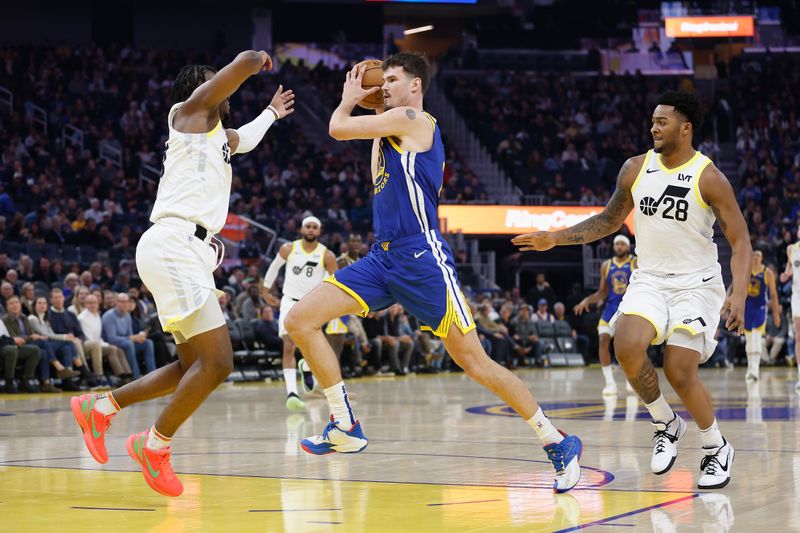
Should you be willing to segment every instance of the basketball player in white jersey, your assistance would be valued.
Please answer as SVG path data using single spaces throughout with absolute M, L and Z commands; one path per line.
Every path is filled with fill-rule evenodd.
M 787 263 L 784 271 L 780 276 L 781 283 L 786 283 L 791 277 L 792 283 L 791 309 L 794 331 L 795 347 L 795 361 L 797 362 L 798 374 L 798 381 L 796 385 L 796 390 L 800 392 L 800 227 L 798 227 L 797 233 L 798 241 L 792 244 L 787 247 Z
M 654 141 L 654 149 L 626 161 L 619 174 L 616 190 L 603 212 L 569 228 L 554 232 L 540 232 L 514 237 L 513 242 L 523 250 L 547 250 L 555 246 L 588 243 L 615 232 L 633 208 L 637 242 L 638 267 L 613 320 L 616 324 L 615 348 L 618 360 L 631 384 L 645 404 L 652 417 L 655 428 L 655 445 L 650 467 L 655 474 L 664 474 L 672 467 L 677 455 L 677 442 L 686 431 L 686 422 L 669 407 L 660 390 L 658 376 L 646 353 L 648 345 L 666 342 L 664 373 L 700 429 L 704 453 L 697 487 L 704 489 L 724 487 L 730 479 L 734 450 L 718 429 L 710 395 L 698 376 L 698 365 L 708 359 L 716 346 L 714 337 L 722 307 L 729 312 L 726 328 L 742 333 L 745 303 L 752 264 L 752 254 L 748 230 L 729 181 L 706 157 L 692 148 L 692 137 L 701 120 L 700 102 L 690 93 L 672 91 L 661 95 L 652 117 L 651 133 Z M 713 224 L 717 220 L 732 248 L 731 268 L 733 279 L 731 291 L 727 299 L 713 237 Z
M 71 399 L 73 413 L 83 432 L 86 445 L 93 457 L 102 464 L 109 460 L 103 437 L 112 419 L 120 409 L 135 403 L 175 393 L 151 429 L 130 436 L 127 441 L 128 454 L 138 463 L 149 486 L 164 496 L 179 496 L 183 489 L 170 464 L 170 441 L 176 431 L 218 385 L 226 379 L 233 367 L 231 341 L 219 304 L 212 274 L 221 259 L 221 246 L 213 236 L 223 228 L 228 212 L 232 174 L 230 155 L 252 151 L 275 121 L 293 112 L 293 93 L 279 87 L 270 104 L 254 121 L 237 129 L 224 129 L 221 121 L 229 115 L 229 98 L 248 77 L 272 67 L 272 60 L 266 52 L 245 51 L 241 53 L 228 65 L 218 72 L 212 67 L 197 65 L 184 67 L 177 76 L 172 89 L 173 105 L 167 117 L 169 132 L 164 161 L 164 168 L 150 220 L 154 223 L 144 234 L 138 244 L 136 260 L 139 274 L 154 297 L 163 330 L 173 332 L 178 348 L 178 360 L 108 394 L 88 394 Z
M 292 411 L 304 409 L 304 402 L 299 398 L 296 377 L 295 343 L 287 333 L 284 325 L 286 316 L 291 308 L 304 296 L 322 282 L 324 278 L 338 270 L 335 254 L 318 241 L 321 231 L 321 222 L 316 216 L 307 216 L 302 222 L 300 231 L 302 238 L 291 243 L 284 243 L 266 272 L 263 284 L 263 295 L 268 304 L 280 307 L 278 324 L 279 334 L 283 341 L 283 351 L 282 364 L 287 393 L 286 408 Z M 283 296 L 280 301 L 270 293 L 280 270 L 285 264 L 286 268 L 284 277 Z

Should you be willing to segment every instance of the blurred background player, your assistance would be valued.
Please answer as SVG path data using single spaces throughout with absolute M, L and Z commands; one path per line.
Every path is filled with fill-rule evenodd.
M 286 316 L 295 304 L 315 287 L 321 283 L 326 276 L 338 270 L 336 257 L 326 246 L 319 242 L 321 231 L 321 222 L 316 216 L 309 216 L 303 219 L 300 230 L 302 238 L 282 245 L 277 255 L 266 272 L 263 284 L 263 295 L 268 304 L 276 307 L 280 306 L 278 325 L 279 335 L 283 341 L 283 351 L 282 364 L 287 394 L 285 403 L 288 410 L 295 411 L 303 409 L 305 405 L 298 395 L 297 380 L 297 364 L 295 356 L 296 344 L 285 328 Z M 283 295 L 280 300 L 270 293 L 280 270 L 285 265 L 286 267 L 283 288 Z M 308 392 L 313 389 L 313 378 L 309 372 L 304 372 L 303 378 L 312 381 L 303 385 Z
M 758 380 L 762 350 L 762 343 L 767 321 L 767 289 L 769 289 L 769 299 L 772 306 L 773 318 L 776 327 L 780 329 L 781 321 L 780 308 L 775 280 L 775 275 L 772 270 L 766 268 L 763 263 L 763 252 L 756 249 L 753 254 L 753 265 L 747 292 L 747 298 L 745 304 L 744 326 L 745 344 L 748 366 L 745 378 L 749 380 Z
M 423 110 L 423 97 L 430 80 L 430 65 L 423 55 L 405 52 L 392 55 L 382 63 L 384 85 L 365 89 L 361 86 L 366 65 L 357 65 L 347 73 L 340 103 L 329 121 L 329 132 L 336 140 L 372 139 L 373 217 L 376 242 L 366 257 L 346 267 L 317 287 L 293 308 L 286 320 L 286 328 L 297 341 L 322 386 L 332 411 L 331 420 L 323 433 L 303 440 L 300 445 L 309 453 L 320 455 L 336 452 L 355 453 L 362 451 L 368 443 L 360 424 L 354 416 L 338 362 L 320 328 L 330 320 L 344 315 L 381 310 L 398 303 L 441 338 L 453 360 L 462 367 L 468 376 L 493 392 L 516 411 L 538 435 L 556 472 L 554 491 L 564 492 L 573 488 L 580 479 L 579 459 L 583 445 L 577 436 L 564 434 L 555 428 L 520 379 L 491 359 L 481 346 L 474 321 L 456 276 L 452 250 L 439 232 L 437 211 L 444 178 L 445 151 L 437 121 Z M 355 106 L 366 97 L 383 90 L 383 108 L 376 110 L 376 115 L 351 116 Z
M 613 374 L 611 363 L 610 342 L 614 335 L 614 327 L 609 323 L 616 312 L 629 284 L 631 274 L 636 267 L 636 257 L 630 254 L 630 240 L 624 235 L 617 235 L 613 242 L 614 257 L 604 262 L 601 266 L 600 285 L 597 291 L 583 299 L 573 310 L 578 316 L 588 309 L 590 305 L 604 302 L 604 309 L 597 328 L 599 339 L 599 357 L 605 381 L 605 386 L 602 391 L 602 395 L 617 395 L 617 387 Z M 626 380 L 627 390 L 632 390 L 629 385 Z
M 798 241 L 787 246 L 787 263 L 784 271 L 780 276 L 781 283 L 786 283 L 791 277 L 792 281 L 791 311 L 793 323 L 794 339 L 795 361 L 797 362 L 798 374 L 798 381 L 796 385 L 796 390 L 800 391 L 800 339 L 798 339 L 798 333 L 800 333 L 800 274 L 796 271 L 800 270 L 800 227 L 798 227 L 797 232 Z
M 181 69 L 172 87 L 172 105 L 167 118 L 169 136 L 155 204 L 150 219 L 154 224 L 143 235 L 136 248 L 136 262 L 139 274 L 153 295 L 160 320 L 165 331 L 173 332 L 177 345 L 178 360 L 108 394 L 87 394 L 71 399 L 72 412 L 83 432 L 85 444 L 93 457 L 102 464 L 109 460 L 103 437 L 117 411 L 129 405 L 175 392 L 150 430 L 134 434 L 127 439 L 127 453 L 138 463 L 149 486 L 164 496 L 179 496 L 184 490 L 170 463 L 171 440 L 176 431 L 218 385 L 227 378 L 233 367 L 233 352 L 226 322 L 217 300 L 220 293 L 215 287 L 213 272 L 221 262 L 224 252 L 214 236 L 224 227 L 228 213 L 232 175 L 231 155 L 248 152 L 255 148 L 275 121 L 293 112 L 294 94 L 279 87 L 267 108 L 253 121 L 235 130 L 223 128 L 222 122 L 230 113 L 229 98 L 247 78 L 261 71 L 272 69 L 272 60 L 266 52 L 244 51 L 220 71 L 205 65 L 190 65 Z
M 619 321 L 615 339 L 616 356 L 628 379 L 650 413 L 655 431 L 651 470 L 658 476 L 671 470 L 677 456 L 677 442 L 687 430 L 687 424 L 669 405 L 661 392 L 657 373 L 647 354 L 648 345 L 665 343 L 664 373 L 699 427 L 705 457 L 701 460 L 698 489 L 723 488 L 730 481 L 734 449 L 719 431 L 710 394 L 698 376 L 698 366 L 711 356 L 717 344 L 715 336 L 721 308 L 729 311 L 726 328 L 741 333 L 744 325 L 744 312 L 752 255 L 748 229 L 729 181 L 703 154 L 693 148 L 692 138 L 702 121 L 700 103 L 694 95 L 683 91 L 668 91 L 658 97 L 650 129 L 654 148 L 645 154 L 629 158 L 620 170 L 616 190 L 603 212 L 569 228 L 554 232 L 538 232 L 519 236 L 511 240 L 523 250 L 548 250 L 555 246 L 588 243 L 617 231 L 632 210 L 637 234 L 638 268 L 631 277 L 631 283 L 612 321 Z M 732 249 L 730 266 L 733 277 L 731 292 L 727 299 L 713 233 L 715 220 L 719 223 Z

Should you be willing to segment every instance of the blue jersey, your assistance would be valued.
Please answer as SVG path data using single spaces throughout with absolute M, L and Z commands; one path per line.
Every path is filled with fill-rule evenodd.
M 756 273 L 752 273 L 748 285 L 747 298 L 745 304 L 745 320 L 744 329 L 748 331 L 760 329 L 762 330 L 765 328 L 767 309 L 767 302 L 766 271 L 763 266 L 760 271 Z
M 632 271 L 635 269 L 635 256 L 630 256 L 620 263 L 615 257 L 604 264 L 606 284 L 608 288 L 608 293 L 601 321 L 608 323 L 613 316 L 617 311 L 620 303 L 627 289 Z
M 367 256 L 339 270 L 325 281 L 340 288 L 354 298 L 362 307 L 362 317 L 371 311 L 383 309 L 397 302 L 423 323 L 422 329 L 428 329 L 438 336 L 446 337 L 454 324 L 465 334 L 475 328 L 473 317 L 456 275 L 456 269 L 452 251 L 438 229 L 438 198 L 443 182 L 445 152 L 439 128 L 434 118 L 425 112 L 422 120 L 430 120 L 433 130 L 433 144 L 426 152 L 409 152 L 401 147 L 398 139 L 390 137 L 380 139 L 376 172 L 374 179 L 373 222 L 377 241 Z
M 374 181 L 373 218 L 375 237 L 377 241 L 390 241 L 421 233 L 438 230 L 438 199 L 443 182 L 445 158 L 445 152 L 440 131 L 435 119 L 427 113 L 423 113 L 423 118 L 431 121 L 434 130 L 433 143 L 427 152 L 409 152 L 400 148 L 398 139 L 390 137 L 380 139 L 378 156 L 377 171 Z

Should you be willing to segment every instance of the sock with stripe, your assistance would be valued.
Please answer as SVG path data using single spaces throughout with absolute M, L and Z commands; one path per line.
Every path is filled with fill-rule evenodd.
M 167 437 L 163 435 L 153 426 L 150 430 L 146 441 L 145 445 L 149 450 L 157 451 L 170 446 L 171 441 L 171 437 Z
M 534 415 L 526 422 L 535 430 L 543 445 L 556 444 L 562 441 L 563 437 L 560 432 L 556 429 L 540 407 Z
M 117 413 L 121 409 L 113 397 L 112 392 L 97 395 L 94 410 L 106 416 Z
M 335 421 L 339 423 L 339 428 L 345 431 L 349 431 L 352 428 L 356 421 L 351 408 L 345 385 L 341 380 L 340 382 L 323 390 L 328 402 L 330 409 Z
M 283 368 L 283 374 L 286 384 L 287 396 L 292 393 L 299 396 L 298 391 L 297 381 L 296 379 L 297 371 L 294 367 L 292 368 Z

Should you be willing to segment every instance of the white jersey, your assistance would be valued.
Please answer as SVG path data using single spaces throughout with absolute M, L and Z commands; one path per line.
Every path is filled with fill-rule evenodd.
M 659 156 L 651 149 L 646 155 L 643 165 L 631 189 L 634 206 L 634 221 L 636 237 L 636 250 L 639 270 L 656 275 L 671 275 L 697 272 L 717 264 L 717 248 L 713 240 L 713 227 L 715 217 L 710 207 L 702 198 L 699 187 L 700 176 L 711 160 L 698 151 L 688 162 L 674 169 L 666 169 Z
M 231 155 L 225 131 L 220 123 L 209 133 L 184 133 L 176 131 L 173 127 L 173 118 L 183 102 L 174 105 L 170 110 L 168 117 L 169 134 L 165 156 L 163 174 L 159 183 L 156 200 L 150 219 L 153 223 L 164 217 L 178 217 L 203 226 L 212 234 L 218 233 L 223 227 L 227 218 L 230 196 L 232 173 L 230 162 Z
M 316 248 L 310 253 L 303 250 L 302 239 L 294 241 L 286 261 L 283 291 L 284 296 L 296 300 L 300 299 L 322 282 L 326 275 L 324 260 L 327 249 L 323 244 L 318 243 Z
M 791 263 L 793 268 L 792 275 L 792 294 L 800 296 L 800 241 L 791 245 L 790 252 L 788 259 Z

